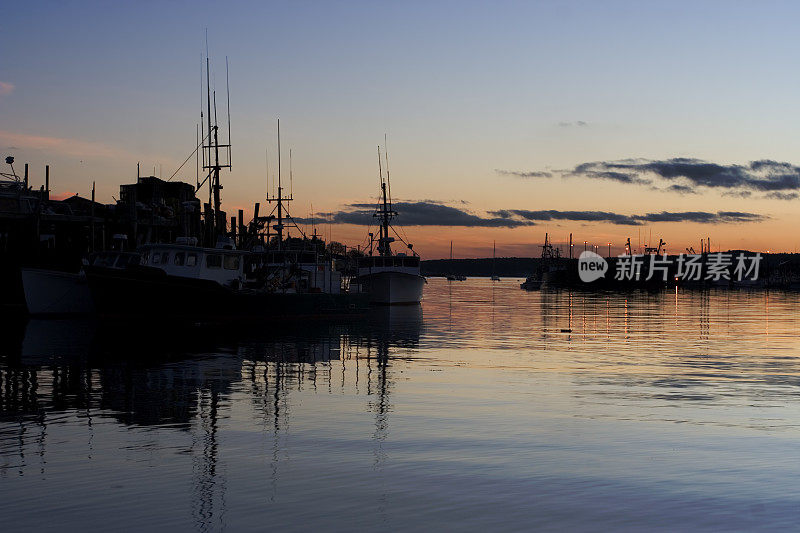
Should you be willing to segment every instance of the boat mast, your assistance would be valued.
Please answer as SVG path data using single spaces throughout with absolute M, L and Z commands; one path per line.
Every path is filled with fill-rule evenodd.
M 378 145 L 379 179 L 380 177 L 382 199 L 381 204 L 375 215 L 381 218 L 380 233 L 378 248 L 379 255 L 383 257 L 387 257 L 391 256 L 391 247 L 390 243 L 395 240 L 389 234 L 390 219 L 396 214 L 391 207 L 387 191 L 388 173 L 388 168 L 386 181 L 383 176 L 380 147 Z
M 278 250 L 280 250 L 283 245 L 283 188 L 281 185 L 281 119 L 278 119 L 278 222 L 274 227 L 278 234 Z
M 291 201 L 293 197 L 291 193 L 285 197 L 283 195 L 281 168 L 281 156 L 280 133 L 280 122 L 278 118 L 277 125 L 278 171 L 278 178 L 277 195 L 270 197 L 268 192 L 267 201 L 271 203 L 275 202 L 277 205 L 277 223 L 271 227 L 276 230 L 278 239 L 278 250 L 282 249 L 284 234 L 284 207 L 283 203 Z M 288 209 L 286 214 L 288 215 Z
M 210 61 L 206 41 L 206 123 L 208 134 L 208 144 L 203 145 L 204 156 L 208 149 L 208 158 L 202 168 L 209 172 L 205 180 L 209 180 L 209 204 L 213 203 L 213 215 L 207 219 L 209 246 L 214 246 L 219 236 L 225 234 L 227 223 L 221 208 L 221 195 L 220 172 L 222 168 L 231 168 L 230 146 L 230 124 L 228 124 L 229 136 L 227 144 L 219 144 L 219 130 L 216 112 L 216 97 L 210 86 Z M 224 163 L 220 159 L 220 148 L 227 149 L 227 159 Z M 226 60 L 226 86 L 228 77 L 227 70 L 227 57 Z M 212 122 L 212 99 L 214 117 Z M 229 109 L 227 109 L 228 117 L 230 117 Z M 211 161 L 213 149 L 213 163 Z
M 283 226 L 282 197 L 281 164 L 280 130 L 280 122 L 277 118 L 277 138 L 278 160 L 278 195 L 277 200 L 278 224 L 274 227 L 278 233 L 278 249 L 280 250 L 282 246 L 284 224 Z

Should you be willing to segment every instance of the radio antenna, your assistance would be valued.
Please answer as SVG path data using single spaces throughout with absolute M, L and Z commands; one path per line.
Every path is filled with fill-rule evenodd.
M 312 239 L 316 238 L 317 234 L 316 233 L 315 220 L 315 216 L 313 206 L 313 201 L 311 204 L 311 215 L 312 235 Z
M 380 147 L 378 144 L 377 150 L 379 166 L 379 176 L 381 185 L 383 186 L 385 182 L 384 181 L 382 170 L 382 165 Z
M 278 161 L 278 184 L 279 196 L 281 196 L 281 191 L 280 193 L 281 185 L 281 158 L 280 135 L 280 121 L 281 120 L 277 119 L 277 139 Z
M 203 76 L 204 72 L 203 67 L 203 57 L 201 53 L 200 86 L 201 91 L 200 106 L 200 119 L 201 138 L 205 141 L 204 111 L 203 109 L 204 105 L 204 87 Z M 206 165 L 205 154 L 205 149 L 204 145 L 201 149 L 202 155 L 201 154 L 203 167 L 204 169 Z
M 229 78 L 228 69 L 228 56 L 226 56 L 226 79 L 227 109 L 228 133 L 228 165 L 229 171 L 232 171 L 231 140 L 230 110 Z
M 385 150 L 384 153 L 386 165 L 387 172 L 386 179 L 388 191 L 389 203 L 389 207 L 391 211 L 392 205 L 392 201 L 391 188 L 389 174 L 388 150 L 387 134 L 385 132 L 385 141 L 384 146 Z
M 195 151 L 196 159 L 196 192 L 200 188 L 199 179 L 199 157 L 198 148 L 202 149 L 200 146 L 200 131 L 199 133 L 200 126 L 196 124 L 196 147 Z

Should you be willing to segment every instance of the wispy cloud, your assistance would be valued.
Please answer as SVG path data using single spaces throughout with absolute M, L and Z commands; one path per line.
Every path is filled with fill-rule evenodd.
M 584 127 L 588 126 L 588 123 L 584 121 L 581 120 L 577 121 L 573 121 L 575 122 L 567 121 L 563 121 L 558 123 L 559 128 L 560 127 Z
M 9 82 L 0 81 L 0 96 L 3 96 L 11 94 L 14 90 L 15 89 L 15 85 Z
M 499 169 L 495 169 L 495 171 L 498 175 L 509 176 L 526 179 L 531 178 L 549 178 L 553 176 L 553 173 L 546 171 L 515 171 Z
M 747 190 L 743 190 L 741 191 L 724 191 L 721 195 L 726 197 L 741 198 L 747 198 L 751 197 L 753 193 Z
M 783 200 L 794 200 L 800 197 L 800 194 L 793 192 L 786 193 L 782 192 L 774 191 L 765 195 L 765 198 Z
M 72 157 L 91 158 L 115 158 L 124 157 L 129 158 L 135 156 L 122 149 L 94 141 L 84 141 L 76 139 L 32 135 L 0 130 L 0 144 L 13 146 L 20 150 L 27 149 L 44 151 L 51 153 Z
M 655 188 L 657 190 L 667 190 L 671 192 L 675 192 L 681 194 L 698 194 L 698 192 L 690 186 L 677 184 L 672 184 L 665 189 L 661 189 Z

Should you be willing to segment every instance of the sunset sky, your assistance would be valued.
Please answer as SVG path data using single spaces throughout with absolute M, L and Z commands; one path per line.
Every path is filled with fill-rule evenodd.
M 627 237 L 634 242 L 663 238 L 674 253 L 710 235 L 712 248 L 799 251 L 800 133 L 799 5 L 792 2 L 300 2 L 209 3 L 28 2 L 4 10 L 0 49 L 0 155 L 30 163 L 33 184 L 43 183 L 44 165 L 50 163 L 54 194 L 88 196 L 94 179 L 100 201 L 113 203 L 121 184 L 135 181 L 137 161 L 145 173 L 168 178 L 194 148 L 201 101 L 201 67 L 206 27 L 220 116 L 224 115 L 225 57 L 229 58 L 233 170 L 223 175 L 223 203 L 229 214 L 263 200 L 268 185 L 264 150 L 268 148 L 271 174 L 276 174 L 275 119 L 281 118 L 284 177 L 289 177 L 288 150 L 293 149 L 293 215 L 308 219 L 311 209 L 331 220 L 318 231 L 352 246 L 364 241 L 378 189 L 376 147 L 387 133 L 392 186 L 403 230 L 423 258 L 447 257 L 452 239 L 455 257 L 490 257 L 494 240 L 500 257 L 536 255 L 547 231 L 560 244 L 573 232 L 576 244 L 588 241 L 619 253 Z M 193 159 L 175 178 L 195 183 Z

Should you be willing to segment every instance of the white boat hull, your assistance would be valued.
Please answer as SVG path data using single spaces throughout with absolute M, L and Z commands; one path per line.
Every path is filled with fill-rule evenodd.
M 91 296 L 85 276 L 79 274 L 40 269 L 22 268 L 21 272 L 25 297 L 28 310 L 31 315 L 53 315 L 88 314 L 93 312 L 94 308 Z
M 359 280 L 364 290 L 369 291 L 371 303 L 390 305 L 395 304 L 413 304 L 421 302 L 424 286 L 426 282 L 424 276 L 400 272 L 382 271 L 361 276 Z

